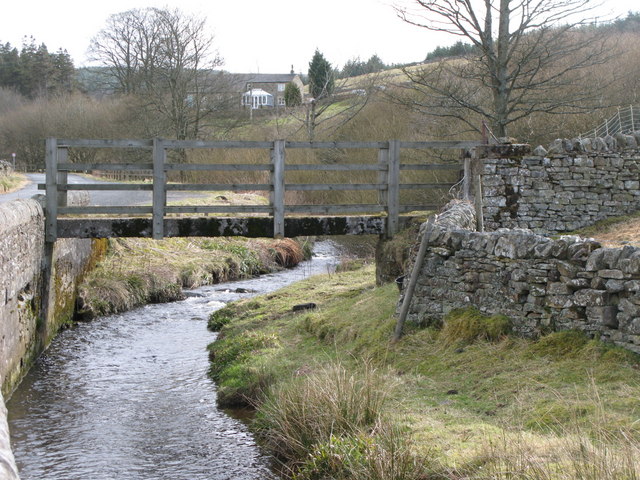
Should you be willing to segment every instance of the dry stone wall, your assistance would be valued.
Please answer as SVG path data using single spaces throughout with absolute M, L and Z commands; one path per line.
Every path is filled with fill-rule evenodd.
M 523 336 L 534 337 L 546 332 L 567 329 L 577 329 L 602 340 L 610 341 L 640 354 L 640 249 L 629 246 L 619 249 L 604 248 L 596 241 L 575 236 L 564 236 L 554 240 L 525 229 L 501 230 L 480 233 L 469 229 L 469 215 L 473 214 L 472 206 L 457 202 L 452 208 L 462 213 L 446 215 L 447 222 L 436 221 L 430 240 L 430 246 L 423 264 L 409 312 L 408 321 L 423 325 L 441 322 L 444 315 L 452 309 L 473 305 L 488 314 L 504 314 L 512 319 L 514 331 Z
M 623 136 L 619 141 L 613 138 L 576 141 L 557 141 L 548 151 L 539 147 L 533 152 L 538 155 L 506 156 L 487 155 L 483 160 L 482 178 L 485 227 L 490 230 L 501 228 L 528 228 L 540 233 L 554 233 L 571 231 L 594 223 L 599 220 L 636 211 L 640 208 L 640 154 L 633 136 Z M 624 148 L 617 148 L 627 138 Z

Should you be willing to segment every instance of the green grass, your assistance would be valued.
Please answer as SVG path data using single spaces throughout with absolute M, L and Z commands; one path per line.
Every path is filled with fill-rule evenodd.
M 443 318 L 443 326 L 439 336 L 440 340 L 448 346 L 455 345 L 463 345 L 470 344 L 478 340 L 496 341 L 508 334 L 511 330 L 511 322 L 509 318 L 503 315 L 498 315 L 486 316 L 482 314 L 475 308 L 468 308 L 464 309 L 457 309 L 450 312 Z
M 363 371 L 363 363 L 376 370 L 389 389 L 375 421 L 403 433 L 404 440 L 394 448 L 412 453 L 401 461 L 419 465 L 415 478 L 567 478 L 636 478 L 640 435 L 640 360 L 630 352 L 590 339 L 577 332 L 555 332 L 536 341 L 509 336 L 509 321 L 504 317 L 485 317 L 470 309 L 450 313 L 441 329 L 410 329 L 398 343 L 390 342 L 398 293 L 394 284 L 375 288 L 372 268 L 312 278 L 275 293 L 235 303 L 212 315 L 212 321 L 221 331 L 219 340 L 210 345 L 212 377 L 218 382 L 221 404 L 256 406 L 260 419 L 265 405 L 271 405 L 281 392 L 325 371 L 328 365 L 337 365 L 355 375 Z M 286 459 L 298 478 L 321 478 L 319 471 L 331 478 L 357 478 L 365 458 L 384 442 L 374 426 L 350 434 L 320 435 L 316 442 L 307 442 L 307 456 Z M 356 462 L 341 473 L 325 454 L 331 450 L 352 451 L 355 458 L 343 453 L 336 458 L 341 465 Z M 317 302 L 318 309 L 302 313 L 290 312 L 294 303 Z M 259 429 L 267 438 L 271 433 L 262 421 Z M 593 461 L 590 476 L 583 472 L 588 461 Z M 271 424 L 278 424 L 279 413 L 271 413 Z M 526 476 L 528 471 L 536 471 L 538 476 Z M 626 465 L 625 471 L 611 465 Z M 386 469 L 397 460 L 390 458 Z M 512 477 L 503 473 L 512 468 Z

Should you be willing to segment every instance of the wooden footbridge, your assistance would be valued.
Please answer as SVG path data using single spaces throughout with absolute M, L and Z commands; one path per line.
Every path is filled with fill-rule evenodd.
M 480 142 L 406 142 L 395 140 L 379 142 L 294 142 L 279 140 L 266 142 L 244 141 L 182 141 L 158 139 L 148 140 L 74 140 L 50 138 L 46 142 L 46 184 L 41 186 L 46 192 L 46 241 L 52 242 L 59 238 L 137 237 L 206 236 L 289 237 L 307 235 L 377 234 L 391 236 L 398 230 L 406 212 L 433 210 L 444 202 L 401 203 L 401 192 L 405 190 L 441 190 L 443 199 L 453 183 L 410 183 L 401 181 L 407 171 L 465 171 L 465 194 L 469 191 L 470 153 Z M 202 191 L 269 192 L 269 205 L 167 205 L 167 191 Z M 149 190 L 152 197 L 151 205 L 105 206 L 68 206 L 67 193 L 73 190 L 107 190 L 118 191 Z M 240 149 L 261 150 L 270 152 L 263 163 L 195 163 L 177 162 L 169 157 L 187 158 L 186 151 L 202 149 Z M 365 204 L 294 204 L 286 201 L 289 192 L 314 192 L 367 191 L 377 192 L 377 201 Z M 150 154 L 151 162 L 121 163 L 92 163 L 70 162 L 70 152 L 84 151 L 93 149 L 111 149 L 144 150 Z M 68 172 L 91 172 L 95 171 L 118 172 L 151 171 L 152 182 L 130 183 L 68 184 Z M 176 177 L 176 172 L 191 172 L 191 178 L 209 171 L 224 177 L 231 172 L 242 172 L 246 176 L 259 179 L 264 183 L 172 183 L 167 180 Z M 321 149 L 341 153 L 322 163 L 287 162 L 287 152 L 300 149 L 313 150 Z M 406 150 L 460 151 L 453 161 L 431 163 L 437 156 L 424 153 L 419 160 L 408 163 L 401 161 Z M 315 172 L 311 175 L 346 179 L 344 183 L 294 183 L 287 180 L 295 172 Z M 367 152 L 368 163 L 345 161 L 347 150 L 359 149 Z M 369 178 L 369 183 L 354 183 L 354 178 Z

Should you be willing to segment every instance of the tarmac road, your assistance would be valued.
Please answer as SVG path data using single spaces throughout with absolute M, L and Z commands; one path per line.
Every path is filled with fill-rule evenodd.
M 90 191 L 90 205 L 105 206 L 123 206 L 132 205 L 151 204 L 152 195 L 152 191 Z M 26 199 L 38 194 L 44 194 L 44 190 L 38 190 L 37 185 L 40 183 L 45 184 L 45 174 L 39 173 L 26 174 L 30 182 L 22 189 L 10 193 L 0 194 L 0 203 L 11 201 L 18 199 Z M 192 192 L 188 192 L 170 191 L 167 196 L 167 201 L 172 201 L 190 198 L 197 198 L 204 195 Z M 72 184 L 103 183 L 113 183 L 88 178 L 72 174 L 68 174 L 68 183 Z

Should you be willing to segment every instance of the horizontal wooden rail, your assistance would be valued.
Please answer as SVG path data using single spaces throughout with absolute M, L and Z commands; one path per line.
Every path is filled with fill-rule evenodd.
M 413 171 L 426 170 L 430 171 L 437 170 L 460 170 L 460 163 L 454 164 L 428 164 L 424 165 L 412 164 L 400 164 L 400 170 L 403 171 L 409 170 Z
M 273 165 L 263 164 L 165 164 L 165 171 L 273 171 Z
M 436 184 L 432 183 L 427 184 L 400 184 L 399 188 L 402 190 L 414 190 L 418 189 L 422 190 L 439 189 L 449 189 L 456 184 L 450 184 L 438 183 Z
M 286 190 L 295 191 L 351 191 L 374 190 L 386 190 L 386 185 L 374 184 L 291 184 L 285 183 Z
M 271 191 L 274 187 L 270 184 L 167 184 L 165 188 L 168 191 L 250 191 L 254 190 L 259 191 Z
M 288 142 L 285 143 L 286 148 L 297 149 L 375 149 L 388 148 L 389 142 L 358 142 L 352 141 L 330 142 Z
M 94 164 L 86 163 L 60 163 L 58 166 L 58 171 L 81 172 L 97 170 L 114 171 L 135 171 L 144 170 L 148 171 L 153 169 L 153 164 L 147 163 L 137 163 L 133 164 L 129 163 L 98 163 Z
M 73 190 L 78 191 L 120 191 L 151 190 L 153 189 L 153 185 L 148 183 L 141 184 L 129 183 L 88 183 L 84 184 L 70 184 L 58 185 L 58 191 L 69 191 Z
M 453 183 L 433 183 L 403 182 L 401 178 L 410 178 L 400 172 L 421 171 L 460 171 L 463 165 L 459 162 L 421 163 L 414 159 L 412 163 L 401 163 L 401 150 L 460 150 L 463 154 L 477 146 L 480 142 L 458 141 L 433 142 L 377 141 L 300 142 L 296 141 L 207 141 L 154 139 L 150 140 L 129 139 L 113 140 L 79 139 L 50 139 L 46 143 L 46 184 L 39 186 L 46 190 L 47 241 L 54 241 L 57 237 L 58 215 L 106 215 L 151 216 L 150 223 L 154 238 L 162 238 L 167 224 L 163 221 L 167 215 L 232 214 L 245 216 L 268 215 L 273 218 L 273 232 L 276 237 L 286 234 L 284 214 L 303 215 L 336 215 L 357 213 L 382 216 L 386 221 L 386 234 L 391 237 L 399 226 L 398 214 L 436 208 L 437 204 L 401 204 L 401 191 L 450 189 Z M 269 192 L 269 205 L 167 205 L 167 193 L 176 191 L 191 192 L 218 191 L 258 191 Z M 208 164 L 172 163 L 168 151 L 193 149 L 260 149 L 269 152 L 269 159 L 261 163 L 215 163 Z M 67 206 L 67 192 L 76 190 L 103 191 L 149 191 L 152 205 L 106 206 Z M 286 152 L 291 149 L 373 150 L 379 153 L 370 163 L 338 163 L 317 164 L 286 162 Z M 377 192 L 378 203 L 350 204 L 295 205 L 284 202 L 287 191 L 325 192 L 366 191 Z M 69 161 L 70 153 L 82 148 L 93 149 L 140 149 L 151 151 L 151 162 L 129 163 L 87 162 L 75 163 Z M 177 183 L 168 181 L 177 179 L 175 172 L 192 172 L 191 179 L 200 172 L 251 172 L 260 174 L 256 183 Z M 136 175 L 139 181 L 147 176 L 152 182 L 136 183 L 67 183 L 68 172 L 90 172 L 94 171 L 128 173 L 126 177 Z M 287 182 L 286 173 L 307 172 L 318 177 L 318 183 Z M 341 173 L 350 174 L 343 182 L 328 181 L 339 177 Z M 322 173 L 335 172 L 332 176 L 323 178 Z M 338 152 L 332 155 L 341 155 L 346 152 Z M 100 220 L 104 225 L 104 216 Z
M 60 215 L 68 214 L 73 215 L 96 214 L 136 215 L 153 213 L 152 206 L 75 206 L 69 207 L 59 207 L 57 210 Z
M 285 171 L 386 171 L 386 166 L 375 164 L 289 164 L 285 166 Z
M 122 139 L 118 140 L 100 139 L 55 139 L 57 147 L 62 148 L 141 148 L 153 148 L 153 140 L 134 140 Z
M 267 205 L 262 206 L 258 205 L 222 205 L 220 206 L 166 206 L 164 210 L 168 213 L 239 213 L 243 214 L 266 213 L 272 213 L 272 207 Z

